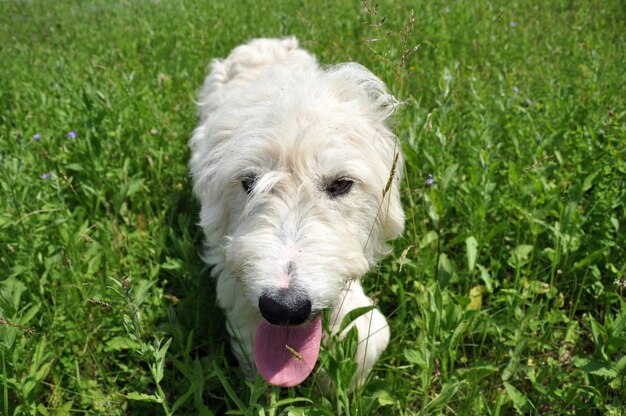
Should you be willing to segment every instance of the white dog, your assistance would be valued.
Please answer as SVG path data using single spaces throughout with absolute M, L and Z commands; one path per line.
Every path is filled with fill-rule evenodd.
M 403 231 L 404 217 L 399 196 L 399 184 L 403 168 L 399 142 L 386 124 L 397 102 L 387 91 L 384 83 L 362 66 L 353 62 L 322 69 L 311 54 L 299 48 L 296 38 L 254 40 L 233 50 L 225 60 L 214 60 L 199 99 L 200 121 L 189 143 L 192 153 L 190 164 L 195 193 L 201 202 L 200 223 L 205 235 L 207 248 L 204 259 L 213 266 L 219 304 L 225 312 L 233 350 L 245 372 L 251 376 L 255 368 L 268 383 L 281 386 L 293 386 L 302 382 L 314 368 L 322 338 L 321 312 L 330 308 L 329 328 L 336 334 L 345 315 L 356 308 L 373 304 L 364 293 L 359 280 L 386 252 L 385 241 L 396 237 Z M 388 344 L 389 332 L 386 320 L 376 308 L 355 319 L 359 342 L 355 360 L 358 364 L 357 385 L 361 383 Z

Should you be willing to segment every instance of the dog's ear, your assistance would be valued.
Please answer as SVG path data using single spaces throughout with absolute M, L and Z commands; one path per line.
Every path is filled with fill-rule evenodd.
M 396 147 L 393 151 L 395 152 L 394 161 L 390 170 L 389 185 L 384 196 L 383 205 L 380 213 L 384 240 L 392 240 L 400 236 L 404 229 L 404 221 L 405 219 L 400 196 L 400 186 L 403 175 L 404 163 L 402 153 L 398 142 Z
M 384 82 L 366 68 L 358 63 L 351 62 L 329 67 L 327 72 L 335 84 L 335 90 L 341 100 L 345 101 L 360 100 L 371 109 L 381 121 L 388 123 L 391 116 L 400 103 L 393 95 L 389 93 Z
M 388 175 L 383 190 L 384 200 L 379 213 L 378 223 L 380 228 L 382 240 L 391 240 L 397 238 L 402 232 L 404 228 L 404 214 L 400 199 L 400 184 L 403 176 L 404 164 L 400 142 L 391 130 L 391 116 L 401 103 L 393 95 L 389 93 L 385 84 L 368 69 L 357 63 L 346 63 L 327 68 L 327 73 L 334 85 L 334 90 L 340 100 L 345 101 L 358 101 L 361 108 L 368 110 L 368 117 L 377 133 L 375 146 L 377 155 L 387 168 Z
M 384 185 L 380 187 L 377 193 L 381 192 L 382 197 L 379 204 L 374 231 L 370 236 L 370 241 L 368 241 L 369 253 L 368 258 L 373 261 L 372 265 L 390 252 L 389 247 L 384 243 L 397 238 L 402 234 L 404 229 L 405 217 L 401 201 L 400 192 L 400 186 L 403 174 L 404 163 L 402 153 L 397 143 L 397 146 L 389 146 L 385 149 L 381 146 L 376 146 L 377 156 L 380 157 L 384 164 L 383 169 L 386 173 Z M 389 140 L 384 140 L 388 143 L 396 139 L 393 137 Z

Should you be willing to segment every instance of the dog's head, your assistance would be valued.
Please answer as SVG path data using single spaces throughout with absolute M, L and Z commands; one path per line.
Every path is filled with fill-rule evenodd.
M 356 64 L 345 64 L 322 71 L 318 69 L 293 73 L 268 73 L 249 84 L 213 86 L 214 105 L 196 130 L 190 144 L 193 153 L 190 165 L 196 194 L 201 202 L 200 222 L 211 250 L 212 262 L 222 264 L 241 284 L 241 295 L 246 296 L 268 322 L 278 325 L 296 325 L 307 321 L 335 303 L 348 280 L 361 278 L 385 251 L 385 241 L 396 237 L 403 231 L 404 215 L 400 204 L 399 187 L 403 166 L 400 144 L 387 125 L 396 103 L 382 82 L 366 69 Z

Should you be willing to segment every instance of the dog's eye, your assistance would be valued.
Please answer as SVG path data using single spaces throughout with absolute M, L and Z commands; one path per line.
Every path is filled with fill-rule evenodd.
M 326 186 L 325 190 L 330 197 L 336 197 L 348 193 L 352 187 L 354 182 L 352 180 L 345 178 L 340 178 L 335 180 Z
M 244 190 L 247 194 L 250 194 L 255 184 L 257 178 L 254 176 L 246 176 L 241 179 L 241 183 Z

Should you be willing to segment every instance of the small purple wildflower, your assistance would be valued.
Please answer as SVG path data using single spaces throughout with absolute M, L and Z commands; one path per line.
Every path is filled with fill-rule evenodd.
M 33 136 L 33 140 L 38 141 L 39 141 L 41 137 L 39 132 L 35 133 Z
M 519 88 L 517 86 L 513 86 L 512 89 L 514 93 L 519 93 Z
M 43 173 L 40 177 L 41 179 L 46 180 L 50 178 L 51 177 L 51 173 L 49 172 L 45 172 L 47 173 Z
M 71 139 L 75 139 L 76 137 L 76 133 L 75 131 L 71 131 L 67 133 L 67 136 Z
M 435 181 L 432 175 L 433 174 L 428 174 L 428 177 L 426 181 L 426 184 L 431 187 L 435 184 Z
M 510 27 L 514 28 L 518 26 L 518 23 L 514 21 L 511 21 L 510 23 Z
M 534 104 L 532 100 L 528 98 L 526 98 L 525 103 L 529 106 L 533 106 Z

